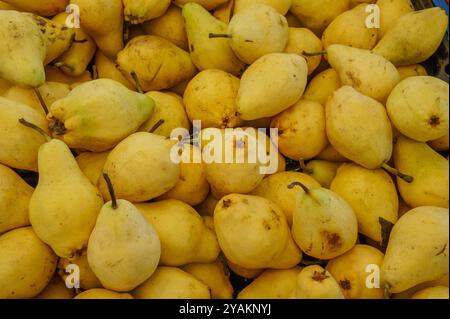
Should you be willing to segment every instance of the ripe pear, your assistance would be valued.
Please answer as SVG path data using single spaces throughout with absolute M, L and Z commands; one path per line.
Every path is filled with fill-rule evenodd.
M 48 17 L 49 16 L 53 16 L 59 13 L 64 11 L 66 7 L 69 3 L 69 0 L 43 0 L 39 1 L 27 0 L 3 0 L 3 2 L 7 3 L 13 6 L 21 11 L 32 12 L 39 15 Z
M 237 98 L 237 103 L 238 111 L 242 119 L 247 120 L 252 120 L 267 117 L 271 117 L 287 109 L 298 101 L 302 96 L 306 87 L 308 70 L 306 60 L 302 57 L 295 54 L 279 53 L 272 53 L 264 56 L 251 65 L 243 74 Z M 274 81 L 267 81 L 268 77 L 274 79 Z
M 297 277 L 301 271 L 301 267 L 293 267 L 295 268 L 278 270 L 270 269 L 266 270 L 255 279 L 238 294 L 237 299 L 290 299 L 295 291 L 296 289 L 296 281 Z
M 397 66 L 405 66 L 420 63 L 425 61 L 435 53 L 446 33 L 448 22 L 448 18 L 444 10 L 436 7 L 409 13 L 400 17 L 379 42 L 373 50 L 373 52 L 383 56 Z
M 358 226 L 359 232 L 380 243 L 382 242 L 382 228 L 379 221 L 381 217 L 394 225 L 398 218 L 398 209 L 399 205 L 397 191 L 391 176 L 382 169 L 370 170 L 355 164 L 344 164 L 338 169 L 337 174 L 331 184 L 330 189 L 339 195 L 351 205 L 358 220 Z
M 115 81 L 107 79 L 100 79 L 81 84 L 73 89 L 68 96 L 53 103 L 50 108 L 50 112 L 47 117 L 50 121 L 50 128 L 56 137 L 61 139 L 73 148 L 80 148 L 97 152 L 105 151 L 112 148 L 123 139 L 137 130 L 152 114 L 155 102 L 148 96 L 128 90 L 125 86 Z
M 189 53 L 181 49 L 169 41 L 160 37 L 147 35 L 148 36 L 140 36 L 133 38 L 119 54 L 117 60 L 121 72 L 131 81 L 133 80 L 132 73 L 135 73 L 140 82 L 144 91 L 167 89 L 193 77 L 196 73 L 196 69 L 190 58 Z
M 341 163 L 344 162 L 348 162 L 349 160 L 343 156 L 330 144 L 316 157 L 317 158 L 315 159 L 328 161 Z
M 215 262 L 211 263 L 195 263 L 186 265 L 180 268 L 184 271 L 192 275 L 200 281 L 207 285 L 210 289 L 212 299 L 233 299 L 233 287 L 230 282 L 229 277 L 230 274 L 223 261 L 218 258 Z
M 124 8 L 125 21 L 128 21 L 132 24 L 139 24 L 152 19 L 157 18 L 161 16 L 165 13 L 169 6 L 171 2 L 170 0 L 123 0 Z
M 400 179 L 397 179 L 398 187 L 400 193 L 403 199 L 410 207 L 427 206 L 435 206 L 449 208 L 449 165 L 448 160 L 435 151 L 425 143 L 417 142 L 401 136 L 395 145 L 394 152 L 395 167 L 405 173 L 414 176 L 414 181 L 411 183 L 407 183 Z
M 289 35 L 289 30 L 286 18 L 277 12 L 273 7 L 263 4 L 254 4 L 239 12 L 233 16 L 228 26 L 228 37 L 230 37 L 230 45 L 233 50 L 239 59 L 247 64 L 251 64 L 263 56 L 270 53 L 279 53 L 283 52 L 287 44 Z M 211 34 L 210 37 L 223 36 L 219 34 Z
M 403 80 L 410 77 L 417 76 L 426 76 L 428 75 L 427 71 L 423 66 L 419 64 L 414 65 L 399 67 L 397 69 L 400 75 L 401 79 L 402 80 Z
M 437 286 L 433 287 L 430 287 L 420 291 L 415 294 L 410 298 L 413 299 L 435 299 L 433 300 L 440 299 L 444 299 L 448 300 L 449 298 L 449 287 L 441 286 Z
M 325 188 L 310 188 L 300 183 L 295 183 L 305 191 L 298 194 L 296 204 L 293 213 L 292 233 L 295 241 L 302 251 L 315 258 L 322 259 L 331 259 L 343 254 L 352 248 L 356 243 L 358 232 L 357 218 L 353 209 L 341 196 Z
M 86 177 L 90 180 L 93 185 L 97 185 L 98 182 L 101 177 L 104 165 L 108 156 L 110 152 L 83 152 L 76 157 L 76 160 L 80 168 Z
M 143 132 L 139 132 L 129 136 L 116 146 L 110 153 L 105 163 L 103 171 L 109 175 L 115 187 L 116 195 L 120 198 L 133 202 L 143 202 L 157 197 L 167 192 L 177 184 L 180 174 L 180 165 L 172 160 L 171 150 L 173 149 L 175 143 L 161 136 L 155 134 Z M 109 193 L 104 179 L 100 179 L 98 185 L 105 199 L 109 199 Z
M 226 3 L 229 0 L 174 0 L 174 3 L 177 5 L 182 6 L 188 3 L 192 2 L 197 3 L 204 7 L 205 9 L 210 10 L 215 8 L 222 4 Z
M 42 85 L 45 81 L 44 61 L 47 49 L 45 39 L 38 26 L 33 19 L 31 15 L 18 12 L 13 10 L 9 11 L 0 10 L 0 42 L 4 44 L 0 48 L 0 58 L 2 62 L 0 65 L 0 78 L 4 79 L 15 85 L 36 87 Z
M 235 1 L 234 10 L 234 14 L 235 14 L 255 4 L 259 4 L 259 3 L 268 5 L 272 7 L 276 10 L 282 15 L 286 15 L 290 8 L 292 3 L 292 0 L 237 0 Z
M 287 157 L 294 160 L 302 159 L 305 160 L 310 159 L 318 155 L 326 147 L 328 143 L 326 135 L 325 120 L 325 111 L 323 106 L 316 102 L 302 99 L 288 109 L 273 117 L 270 127 L 278 129 L 278 147 L 281 153 Z
M 18 175 L 11 169 L 4 165 L 0 164 L 0 234 L 15 228 L 26 226 L 30 224 L 28 213 L 28 205 L 34 189 L 30 186 Z
M 345 299 L 336 280 L 329 272 L 318 265 L 311 265 L 303 269 L 297 277 L 296 284 L 296 288 L 292 297 L 294 299 Z
M 241 125 L 242 121 L 237 114 L 236 96 L 240 87 L 240 80 L 234 76 L 221 70 L 212 69 L 199 72 L 189 83 L 184 94 L 184 102 L 186 106 L 186 111 L 188 116 L 191 121 L 198 120 L 202 120 L 202 128 L 214 127 L 221 128 L 237 127 Z
M 191 207 L 183 202 L 176 200 L 164 200 L 153 203 L 138 204 L 137 207 L 142 213 L 149 223 L 154 226 L 159 236 L 161 243 L 161 258 L 159 264 L 167 266 L 179 266 L 194 263 L 206 263 L 213 262 L 218 256 L 220 252 L 220 248 L 213 232 L 207 228 L 201 216 Z
M 337 173 L 338 169 L 343 163 L 320 160 L 312 160 L 307 163 L 303 172 L 307 174 L 313 178 L 320 183 L 322 187 L 329 188 L 331 184 Z
M 428 143 L 434 150 L 439 151 L 448 151 L 449 149 L 449 134 L 447 131 L 447 134 L 439 139 L 428 142 Z
M 200 70 L 215 69 L 219 69 L 237 76 L 243 72 L 245 64 L 238 59 L 229 45 L 229 40 L 225 38 L 210 39 L 209 36 L 211 33 L 218 34 L 222 34 L 227 32 L 228 25 L 217 19 L 199 4 L 193 3 L 187 3 L 183 8 L 182 12 L 184 17 L 187 35 L 189 42 L 189 49 L 191 58 L 196 67 Z
M 397 85 L 390 95 L 386 106 L 390 119 L 395 127 L 404 135 L 410 138 L 421 142 L 425 142 L 441 138 L 448 134 L 449 130 L 449 84 L 440 79 L 429 76 L 418 76 L 405 79 Z
M 328 61 L 338 74 L 342 85 L 349 85 L 365 95 L 384 103 L 393 89 L 400 81 L 400 77 L 399 73 L 393 64 L 381 56 L 366 50 L 351 47 L 343 45 L 330 45 L 327 50 Z
M 264 269 L 248 269 L 233 263 L 224 257 L 222 257 L 226 260 L 227 265 L 232 272 L 243 278 L 248 279 L 253 279 L 257 277 L 264 272 Z
M 325 106 L 328 99 L 331 94 L 342 86 L 338 73 L 334 69 L 330 68 L 316 75 L 309 83 L 307 87 L 303 96 L 304 99 L 317 102 Z
M 150 278 L 137 288 L 130 293 L 137 299 L 211 299 L 211 292 L 208 286 L 190 274 L 176 267 L 168 267 L 160 266 Z
M 95 63 L 98 79 L 105 79 L 103 78 L 114 80 L 122 84 L 131 90 L 136 90 L 135 85 L 131 82 L 121 73 L 116 64 L 107 57 L 100 51 L 98 50 L 95 57 Z
M 88 262 L 92 270 L 105 288 L 120 292 L 124 292 L 132 290 L 149 278 L 155 271 L 161 256 L 161 244 L 155 228 L 149 223 L 136 206 L 125 200 L 116 200 L 113 187 L 108 177 L 104 175 L 112 200 L 103 206 L 98 216 L 96 224 L 89 239 L 87 251 Z
M 222 198 L 214 210 L 214 224 L 219 244 L 226 258 L 239 266 L 251 269 L 271 268 L 276 269 L 285 269 L 292 268 L 302 260 L 302 253 L 294 243 L 284 213 L 273 202 L 261 197 L 249 195 L 232 194 Z
M 59 69 L 56 67 L 51 65 L 47 65 L 45 68 L 46 75 L 47 81 L 54 82 L 58 82 L 70 85 L 71 88 L 81 83 L 88 82 L 86 81 L 90 81 L 94 78 L 93 77 L 90 71 L 86 70 L 83 74 L 77 77 L 72 77 L 67 75 Z
M 29 211 L 30 222 L 39 238 L 51 246 L 59 257 L 70 258 L 78 251 L 87 245 L 88 240 L 103 202 L 101 195 L 79 168 L 69 148 L 61 141 L 54 139 L 42 145 L 39 150 L 39 182 L 30 200 Z
M 154 111 L 152 115 L 138 130 L 141 131 L 149 132 L 163 136 L 170 137 L 174 129 L 181 128 L 188 130 L 190 129 L 190 124 L 182 98 L 178 95 L 154 91 L 146 93 L 155 103 Z
M 75 295 L 75 290 L 67 288 L 65 283 L 58 275 L 54 275 L 50 282 L 45 288 L 45 289 L 41 291 L 39 295 L 33 298 L 35 299 L 72 299 Z
M 390 293 L 398 293 L 424 282 L 438 279 L 448 273 L 449 269 L 449 252 L 448 247 L 449 235 L 448 231 L 449 227 L 449 210 L 443 208 L 427 206 L 423 206 L 411 210 L 400 218 L 398 222 L 393 227 L 381 271 L 381 275 L 386 283 L 386 287 Z
M 414 5 L 411 2 L 411 0 L 398 0 L 394 1 L 388 0 L 378 0 L 375 4 L 379 7 L 380 13 L 380 27 L 378 31 L 379 36 L 380 40 L 386 34 L 388 30 L 392 28 L 400 17 L 408 13 L 415 11 Z
M 79 268 L 79 283 L 81 288 L 86 290 L 90 289 L 99 288 L 103 288 L 101 283 L 89 265 L 87 257 L 87 249 L 84 249 L 76 255 L 72 260 L 60 258 L 58 262 L 58 272 L 60 276 L 64 281 L 69 280 L 70 282 L 70 277 L 68 272 L 66 272 L 66 268 L 71 265 L 76 264 Z
M 393 138 L 392 128 L 384 106 L 375 100 L 360 93 L 350 86 L 344 86 L 333 93 L 326 105 L 326 123 L 327 135 L 330 142 L 337 151 L 347 158 L 369 169 L 375 169 L 381 166 L 391 158 Z
M 124 44 L 123 37 L 123 32 L 124 10 L 122 0 L 70 0 L 71 4 L 79 6 L 80 12 L 80 23 L 83 30 L 91 36 L 96 43 L 98 48 L 110 59 L 114 59 L 120 50 L 122 50 Z
M 91 289 L 82 292 L 75 297 L 74 299 L 133 299 L 133 298 L 130 294 L 126 293 L 120 293 L 116 292 L 106 289 Z
M 186 51 L 188 50 L 188 40 L 186 32 L 184 19 L 182 14 L 182 10 L 178 7 L 175 4 L 170 5 L 165 14 L 160 17 L 153 19 L 142 24 L 142 26 L 146 34 L 158 36 L 170 41 L 182 49 Z
M 75 77 L 83 74 L 94 56 L 97 48 L 95 43 L 91 37 L 81 28 L 76 28 L 74 40 L 70 48 L 55 60 L 55 66 L 57 66 L 67 75 Z M 66 20 L 70 15 L 67 13 L 61 13 L 53 18 L 54 21 L 64 25 Z
M 321 185 L 314 179 L 306 174 L 290 171 L 285 172 L 280 172 L 267 177 L 259 184 L 257 188 L 252 191 L 251 194 L 266 198 L 276 204 L 283 212 L 289 225 L 292 225 L 292 216 L 297 198 L 297 194 L 303 192 L 303 189 L 299 187 L 293 187 L 294 183 L 299 182 L 310 188 L 317 188 Z
M 378 32 L 376 28 L 367 28 L 367 19 L 371 13 L 366 11 L 367 5 L 365 4 L 361 4 L 356 7 L 339 15 L 331 22 L 323 33 L 322 38 L 322 42 L 325 49 L 327 50 L 330 45 L 335 44 L 339 44 L 357 48 L 370 50 L 376 45 L 378 37 Z
M 340 14 L 350 9 L 350 0 L 323 0 L 319 1 L 303 0 L 292 0 L 292 5 L 290 10 L 300 21 L 302 25 L 312 30 L 319 36 L 325 28 Z
M 376 274 L 372 279 L 370 276 L 374 271 L 378 271 L 381 267 L 384 258 L 384 254 L 376 248 L 366 245 L 357 244 L 348 252 L 331 260 L 326 267 L 327 271 L 334 277 L 339 284 L 346 299 L 384 299 L 384 292 L 382 278 L 376 277 Z M 377 278 L 381 282 L 376 282 Z
M 48 134 L 47 122 L 41 114 L 28 106 L 2 97 L 0 97 L 0 137 L 0 163 L 13 168 L 37 171 L 37 160 L 39 147 L 46 142 L 46 138 L 38 132 L 25 127 L 19 123 L 19 119 L 23 118 L 37 126 Z
M 31 227 L 23 227 L 6 232 L 0 236 L 0 299 L 17 299 L 32 298 L 39 294 L 47 285 L 50 281 L 52 277 L 56 267 L 57 258 L 53 251 L 38 238 Z

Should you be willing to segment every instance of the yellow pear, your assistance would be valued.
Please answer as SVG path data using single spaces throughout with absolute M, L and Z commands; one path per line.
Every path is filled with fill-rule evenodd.
M 334 162 L 322 160 L 312 160 L 307 163 L 303 172 L 307 174 L 319 182 L 322 187 L 329 188 L 331 184 L 337 173 L 338 169 L 342 164 L 338 162 Z
M 402 80 L 403 80 L 410 77 L 417 76 L 426 76 L 428 75 L 427 70 L 423 66 L 419 64 L 415 64 L 415 65 L 406 66 L 398 67 L 397 69 L 400 75 L 401 79 Z
M 54 82 L 58 82 L 70 85 L 72 89 L 74 86 L 84 82 L 91 81 L 93 78 L 91 72 L 87 70 L 81 75 L 77 77 L 72 77 L 67 75 L 55 66 L 47 65 L 45 68 L 46 75 L 47 81 Z
M 448 300 L 449 298 L 449 287 L 440 286 L 436 286 L 434 287 L 430 287 L 420 291 L 415 294 L 410 298 L 412 299 L 444 299 Z
M 323 0 L 319 1 L 303 0 L 292 0 L 292 5 L 290 10 L 300 21 L 304 26 L 312 30 L 319 36 L 325 28 L 340 14 L 350 9 L 350 0 Z
M 69 148 L 61 141 L 54 139 L 42 145 L 39 150 L 39 182 L 31 198 L 29 208 L 29 217 L 34 230 L 41 240 L 51 246 L 58 256 L 70 259 L 78 251 L 87 245 L 88 240 L 103 202 L 99 192 L 84 175 L 78 166 Z
M 385 282 L 389 292 L 394 293 L 398 293 L 406 290 L 416 285 L 424 282 L 438 279 L 449 272 L 449 253 L 448 249 L 449 231 L 449 210 L 443 208 L 427 206 L 424 206 L 413 209 L 402 216 L 392 229 L 383 264 L 381 269 L 382 271 L 381 275 Z
M 140 36 L 133 38 L 119 54 L 117 60 L 121 72 L 131 81 L 133 80 L 132 74 L 136 75 L 144 91 L 167 89 L 179 84 L 185 80 L 192 78 L 196 73 L 196 69 L 190 58 L 189 53 L 181 49 L 166 39 L 155 36 L 146 35 L 148 36 Z
M 186 111 L 188 116 L 191 121 L 197 120 L 201 120 L 202 128 L 214 127 L 221 128 L 236 127 L 241 125 L 242 121 L 237 114 L 236 98 L 240 85 L 240 80 L 234 76 L 221 70 L 212 69 L 203 71 L 196 75 L 189 83 L 184 94 L 184 102 L 186 106 Z
M 353 209 L 341 196 L 325 188 L 309 188 L 301 183 L 295 183 L 296 186 L 303 188 L 304 192 L 298 194 L 296 204 L 293 213 L 292 233 L 295 241 L 302 251 L 315 258 L 322 259 L 331 259 L 343 254 L 352 248 L 356 243 L 358 232 L 357 218 Z
M 100 51 L 97 51 L 95 58 L 95 66 L 98 78 L 103 80 L 104 78 L 114 80 L 122 84 L 131 90 L 136 90 L 135 85 L 131 82 L 121 73 L 116 64 L 107 57 Z
M 114 59 L 120 50 L 122 50 L 124 44 L 123 39 L 123 32 L 124 10 L 122 0 L 70 0 L 71 4 L 78 6 L 80 11 L 80 23 L 83 30 L 91 36 L 96 43 L 98 48 L 110 59 Z
M 192 275 L 176 267 L 166 267 L 160 266 L 150 278 L 136 289 L 131 292 L 133 296 L 138 299 L 210 299 L 211 297 L 210 288 Z
M 137 207 L 143 214 L 146 219 L 154 226 L 159 236 L 161 243 L 161 254 L 160 265 L 173 266 L 179 266 L 191 263 L 206 263 L 213 262 L 218 256 L 220 249 L 213 232 L 208 229 L 200 215 L 191 207 L 183 202 L 176 200 L 163 200 L 153 203 L 138 204 Z
M 86 177 L 90 180 L 93 185 L 97 185 L 99 178 L 101 177 L 104 165 L 109 154 L 109 152 L 101 152 L 97 153 L 93 152 L 83 152 L 76 157 L 76 160 L 80 168 Z
M 371 13 L 367 11 L 366 12 L 367 4 L 361 4 L 356 7 L 339 15 L 331 22 L 323 33 L 322 38 L 323 45 L 326 51 L 331 44 L 339 44 L 357 48 L 370 50 L 376 45 L 378 37 L 378 32 L 376 28 L 367 28 L 367 19 Z
M 229 277 L 229 271 L 220 259 L 218 259 L 212 263 L 201 263 L 189 264 L 181 267 L 182 270 L 192 275 L 199 280 L 205 284 L 210 288 L 211 292 L 211 298 L 216 299 L 233 299 L 233 287 L 230 282 Z
M 0 234 L 15 228 L 26 226 L 30 224 L 28 213 L 28 205 L 34 189 L 30 186 L 18 175 L 11 169 L 1 164 L 0 165 Z
M 285 172 L 280 172 L 267 177 L 259 184 L 257 188 L 252 191 L 251 194 L 263 197 L 275 203 L 283 212 L 289 225 L 292 225 L 292 215 L 294 210 L 297 197 L 297 194 L 303 192 L 303 189 L 299 187 L 293 187 L 294 183 L 299 182 L 310 188 L 317 188 L 321 185 L 314 179 L 306 174 L 290 171 Z
M 222 4 L 226 3 L 229 0 L 174 0 L 174 3 L 180 6 L 184 5 L 188 3 L 193 2 L 197 3 L 203 6 L 205 9 L 210 10 L 215 8 Z
M 286 15 L 290 8 L 292 3 L 292 0 L 237 0 L 235 1 L 234 14 L 235 14 L 242 10 L 243 10 L 255 4 L 264 4 L 268 5 L 272 7 L 276 10 L 282 15 Z
M 366 50 L 351 47 L 343 45 L 330 45 L 327 50 L 328 63 L 337 71 L 342 85 L 349 85 L 365 95 L 384 103 L 393 89 L 400 81 L 400 76 L 394 65 L 383 57 Z
M 133 24 L 138 24 L 161 16 L 165 13 L 169 6 L 172 0 L 123 0 L 124 8 L 125 21 L 128 21 Z
M 295 291 L 296 289 L 296 283 L 297 277 L 301 271 L 301 267 L 294 267 L 294 268 L 283 270 L 276 270 L 270 269 L 266 270 L 255 279 L 238 294 L 237 299 L 290 299 Z
M 340 80 L 338 73 L 334 69 L 330 68 L 316 75 L 309 83 L 307 87 L 303 96 L 304 99 L 314 101 L 319 103 L 325 106 L 328 99 L 331 94 L 342 86 Z
M 37 126 L 46 133 L 48 132 L 46 119 L 40 113 L 28 106 L 2 97 L 0 97 L 0 136 L 3 136 L 0 140 L 0 163 L 13 168 L 37 171 L 37 160 L 39 147 L 46 142 L 46 138 L 38 132 L 25 127 L 19 123 L 19 119 L 23 118 Z
M 397 66 L 402 66 L 420 63 L 425 61 L 435 53 L 445 35 L 448 24 L 448 18 L 444 10 L 435 7 L 431 8 L 409 13 L 398 18 L 394 25 L 389 29 L 373 50 L 375 53 L 383 56 Z
M 233 263 L 224 257 L 223 257 L 226 261 L 227 265 L 233 272 L 234 273 L 243 278 L 248 279 L 253 279 L 259 276 L 259 275 L 263 273 L 264 269 L 248 269 Z
M 294 53 L 302 56 L 306 59 L 308 66 L 308 75 L 312 74 L 317 68 L 320 64 L 322 57 L 319 55 L 309 55 L 306 53 L 311 53 L 318 52 L 322 51 L 323 48 L 321 40 L 313 32 L 306 28 L 295 28 L 289 27 L 289 35 L 288 42 L 284 51 L 286 53 Z
M 81 84 L 73 89 L 68 96 L 53 103 L 50 108 L 50 112 L 47 117 L 50 121 L 50 128 L 55 136 L 61 139 L 73 148 L 81 148 L 92 151 L 99 152 L 111 149 L 123 139 L 137 130 L 149 117 L 153 113 L 154 101 L 146 95 L 131 91 L 121 84 L 113 80 L 107 79 L 100 79 Z
M 59 13 L 64 11 L 66 7 L 69 3 L 69 0 L 42 0 L 38 1 L 28 0 L 1 0 L 4 2 L 9 4 L 22 11 L 32 12 L 42 16 L 53 16 Z
M 346 299 L 384 299 L 384 292 L 382 280 L 374 273 L 379 271 L 383 262 L 384 254 L 376 248 L 366 245 L 357 244 L 349 251 L 342 255 L 330 260 L 326 268 L 329 273 L 334 277 L 339 284 Z
M 275 53 L 265 55 L 250 66 L 244 73 L 241 80 L 241 85 L 238 92 L 237 101 L 238 112 L 243 120 L 253 120 L 267 117 L 271 117 L 285 110 L 297 102 L 302 96 L 306 87 L 308 70 L 306 60 L 302 57 L 295 54 L 279 53 Z M 268 77 L 274 79 L 274 81 L 267 81 Z
M 158 36 L 170 41 L 182 49 L 186 51 L 188 50 L 188 40 L 185 27 L 185 24 L 181 9 L 175 5 L 170 5 L 165 14 L 160 17 L 144 22 L 142 26 L 146 34 Z
M 103 172 L 109 175 L 115 187 L 116 195 L 120 198 L 128 200 L 132 202 L 143 202 L 157 197 L 167 192 L 177 184 L 180 174 L 180 165 L 172 160 L 171 151 L 175 143 L 157 134 L 143 132 L 139 132 L 131 135 L 125 139 L 114 148 L 108 156 L 104 166 Z M 105 181 L 101 178 L 98 185 L 100 190 L 105 198 L 110 199 Z
M 326 105 L 326 126 L 328 139 L 334 148 L 341 154 L 347 158 L 369 169 L 374 169 L 380 167 L 391 158 L 393 138 L 392 128 L 384 106 L 375 100 L 360 93 L 350 86 L 344 86 L 333 93 Z
M 96 224 L 89 239 L 87 254 L 88 263 L 92 270 L 105 288 L 120 292 L 124 292 L 132 290 L 149 278 L 155 271 L 161 256 L 161 243 L 155 228 L 150 224 L 136 206 L 125 200 L 115 198 L 113 186 L 108 176 L 104 175 L 112 200 L 103 206 L 98 216 Z
M 382 169 L 370 170 L 355 164 L 348 164 L 344 164 L 338 169 L 337 174 L 331 184 L 330 189 L 339 195 L 348 202 L 353 209 L 358 220 L 358 226 L 359 232 L 380 243 L 383 241 L 382 233 L 382 228 L 380 222 L 380 217 L 394 225 L 398 218 L 398 209 L 399 205 L 397 191 L 391 176 Z
M 251 269 L 271 268 L 276 269 L 285 269 L 292 268 L 302 260 L 302 254 L 292 239 L 286 219 L 282 211 L 273 202 L 261 197 L 249 195 L 232 194 L 222 198 L 216 207 L 214 214 L 214 224 L 219 244 L 226 258 L 239 266 Z
M 245 64 L 238 59 L 230 46 L 228 39 L 224 38 L 210 39 L 209 36 L 211 33 L 218 34 L 226 33 L 228 25 L 217 19 L 201 6 L 195 3 L 184 4 L 182 13 L 185 21 L 185 25 L 189 42 L 189 49 L 191 58 L 193 62 L 199 70 L 216 69 L 222 70 L 237 76 L 243 72 Z
M 149 132 L 170 138 L 172 131 L 178 128 L 190 129 L 190 124 L 182 98 L 175 94 L 171 94 L 164 92 L 151 91 L 145 94 L 148 96 L 155 102 L 155 107 L 152 116 L 138 129 L 141 131 Z
M 321 160 L 343 163 L 341 162 L 348 162 L 349 160 L 343 156 L 330 144 L 316 157 L 316 159 Z
M 295 290 L 292 297 L 294 299 L 345 299 L 336 280 L 329 272 L 318 265 L 313 265 L 304 268 L 297 277 Z
M 95 54 L 97 48 L 95 43 L 91 37 L 80 28 L 75 29 L 75 38 L 70 48 L 55 60 L 55 66 L 57 66 L 66 74 L 74 77 L 82 75 L 86 70 Z M 67 18 L 69 17 L 69 13 L 61 13 L 53 18 L 54 21 L 64 25 Z
M 447 208 L 449 207 L 449 164 L 448 160 L 435 151 L 425 143 L 414 141 L 402 136 L 398 140 L 394 149 L 394 153 L 395 167 L 399 170 L 414 177 L 413 183 L 407 183 L 397 178 L 398 188 L 402 198 L 410 207 L 427 206 L 437 206 Z
M 397 21 L 400 17 L 415 10 L 413 5 L 410 0 L 398 0 L 394 1 L 388 0 L 378 0 L 375 4 L 379 7 L 380 13 L 380 27 L 378 31 L 379 36 L 380 40 L 387 32 Z
M 0 299 L 14 299 L 33 298 L 43 290 L 51 280 L 56 267 L 57 258 L 51 249 L 38 238 L 31 227 L 25 227 L 9 231 L 0 236 Z
M 440 278 L 436 280 L 428 281 L 417 285 L 400 293 L 394 294 L 391 295 L 391 299 L 409 299 L 415 294 L 418 292 L 427 288 L 438 286 L 443 286 L 448 287 L 449 285 L 449 275 L 447 272 L 447 274 Z
M 39 27 L 35 22 L 31 15 L 22 13 L 12 10 L 0 10 L 0 42 L 4 44 L 0 48 L 0 58 L 2 62 L 0 65 L 0 77 L 15 85 L 36 87 L 42 85 L 45 81 L 44 61 L 47 51 L 45 38 L 41 32 Z
M 449 130 L 449 84 L 440 79 L 429 76 L 418 76 L 405 79 L 397 85 L 390 95 L 386 106 L 390 119 L 395 127 L 404 135 L 412 139 L 423 142 L 434 140 L 441 138 L 448 134 Z
M 33 299 L 71 299 L 73 298 L 75 294 L 75 290 L 67 288 L 65 283 L 58 275 L 54 275 L 50 282 L 49 283 L 43 291 Z
M 294 160 L 302 159 L 305 160 L 310 159 L 318 155 L 327 146 L 328 142 L 326 134 L 325 121 L 325 111 L 323 106 L 316 102 L 302 99 L 288 109 L 273 117 L 270 127 L 278 129 L 278 147 L 281 153 L 287 157 Z
M 449 149 L 449 134 L 447 131 L 447 134 L 439 139 L 428 142 L 428 143 L 434 150 L 439 151 L 448 151 Z
M 80 288 L 87 290 L 97 288 L 103 288 L 101 283 L 89 265 L 87 257 L 87 249 L 83 249 L 82 251 L 76 254 L 72 260 L 60 258 L 58 264 L 58 272 L 60 276 L 64 281 L 68 280 L 71 281 L 69 276 L 70 272 L 66 272 L 66 268 L 71 265 L 77 265 L 79 268 L 79 280 Z
M 106 289 L 91 289 L 82 292 L 75 297 L 74 299 L 133 299 L 133 297 L 128 293 L 120 293 Z

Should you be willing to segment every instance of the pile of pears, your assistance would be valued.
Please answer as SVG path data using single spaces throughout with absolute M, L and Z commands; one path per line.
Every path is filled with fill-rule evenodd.
M 79 299 L 276 299 L 428 299 L 449 298 L 449 83 L 429 74 L 422 64 L 435 54 L 447 33 L 448 17 L 439 7 L 417 11 L 409 0 L 48 0 L 0 0 L 0 232 L 0 298 Z M 245 135 L 227 136 L 228 129 L 269 128 L 278 133 L 253 143 Z M 204 157 L 229 148 L 245 155 L 245 162 L 205 161 Z M 371 7 L 376 4 L 381 14 L 378 27 L 369 26 Z M 252 162 L 249 155 L 264 148 L 266 157 Z M 242 287 L 232 286 L 230 276 L 242 278 Z M 194 121 L 202 121 L 201 131 L 192 133 Z M 261 169 L 270 164 L 276 168 L 268 174 Z M 189 132 L 176 139 L 172 137 L 174 131 Z

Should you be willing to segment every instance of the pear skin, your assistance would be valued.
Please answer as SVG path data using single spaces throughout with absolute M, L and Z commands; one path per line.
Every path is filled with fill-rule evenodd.
M 379 8 L 381 13 L 380 18 L 380 27 L 378 31 L 380 40 L 387 32 L 397 21 L 400 17 L 411 12 L 415 11 L 414 5 L 411 2 L 411 0 L 398 0 L 394 1 L 386 0 L 379 0 L 375 2 Z
M 292 3 L 292 0 L 237 0 L 235 1 L 234 10 L 234 14 L 238 13 L 238 12 L 258 3 L 265 4 L 271 6 L 276 10 L 282 15 L 286 15 L 290 8 Z
M 128 21 L 133 24 L 139 24 L 152 19 L 157 18 L 163 15 L 169 7 L 171 0 L 123 0 L 124 8 L 125 21 Z
M 292 297 L 294 299 L 344 299 L 344 295 L 342 293 L 339 285 L 336 280 L 329 272 L 318 265 L 313 265 L 304 268 L 297 277 L 296 282 L 296 288 Z
M 91 289 L 84 291 L 77 295 L 74 299 L 133 299 L 133 298 L 130 294 L 126 293 L 120 293 L 112 291 L 113 290 L 103 289 L 98 288 L 96 289 Z
M 222 4 L 226 3 L 229 0 L 174 0 L 174 3 L 180 6 L 182 6 L 188 3 L 193 2 L 199 4 L 208 10 L 211 10 L 217 7 Z
M 136 89 L 135 85 L 126 78 L 120 71 L 115 63 L 106 56 L 100 51 L 97 51 L 95 58 L 95 64 L 98 78 L 101 79 L 105 78 L 117 81 L 125 86 L 129 89 L 135 91 Z
M 7 3 L 13 6 L 21 11 L 32 12 L 41 16 L 50 17 L 64 11 L 66 7 L 70 1 L 68 0 L 42 0 L 38 1 L 28 0 L 22 1 L 24 0 L 4 0 L 3 2 Z

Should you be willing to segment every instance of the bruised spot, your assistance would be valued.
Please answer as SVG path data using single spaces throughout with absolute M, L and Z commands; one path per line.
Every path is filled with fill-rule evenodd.
M 440 125 L 441 121 L 439 116 L 434 115 L 430 117 L 429 124 L 434 127 Z
M 328 251 L 335 251 L 339 249 L 342 245 L 341 238 L 338 234 L 334 233 L 331 233 L 327 231 L 323 231 L 322 230 L 321 235 L 324 240 L 325 245 Z
M 326 279 L 330 277 L 326 275 L 326 271 L 325 270 L 322 272 L 314 271 L 314 273 L 312 277 L 313 280 L 316 281 L 321 282 Z
M 354 86 L 360 86 L 361 84 L 361 80 L 352 73 L 354 72 L 348 71 L 346 73 L 347 76 L 350 80 Z
M 232 203 L 231 199 L 227 199 L 223 200 L 222 204 L 223 208 L 228 208 L 230 207 Z
M 262 224 L 265 229 L 269 231 L 271 230 L 271 227 L 269 222 L 265 220 L 263 220 Z
M 342 289 L 345 290 L 351 290 L 352 286 L 351 288 L 351 282 L 347 279 L 343 280 L 340 280 L 339 284 Z

